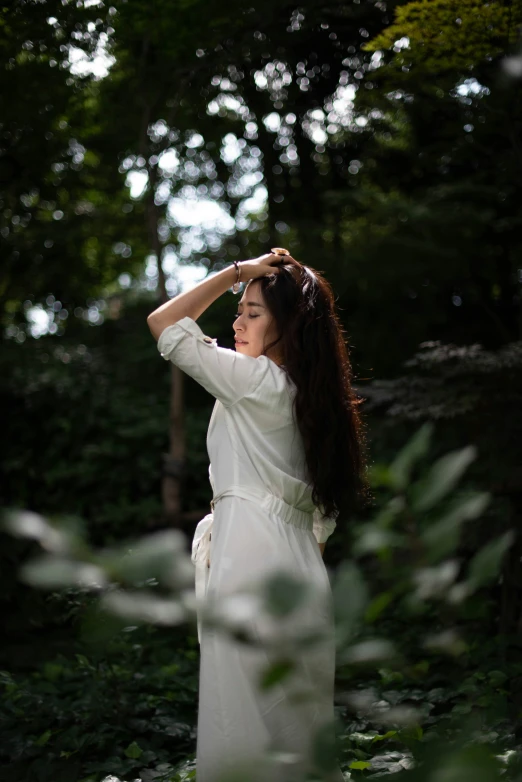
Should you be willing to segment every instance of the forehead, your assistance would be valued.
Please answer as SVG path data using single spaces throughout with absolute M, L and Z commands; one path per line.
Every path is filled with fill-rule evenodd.
M 252 287 L 250 284 L 237 304 L 240 306 L 246 305 L 247 306 L 264 307 L 263 298 L 258 286 Z

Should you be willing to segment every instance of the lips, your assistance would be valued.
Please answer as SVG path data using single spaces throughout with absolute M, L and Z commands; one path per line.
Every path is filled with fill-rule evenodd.
M 236 339 L 235 341 L 236 345 L 239 344 L 248 344 L 247 342 L 241 341 Z

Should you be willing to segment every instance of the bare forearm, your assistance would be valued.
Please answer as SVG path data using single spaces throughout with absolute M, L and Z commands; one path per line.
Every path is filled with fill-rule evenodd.
M 236 270 L 234 265 L 232 264 L 202 281 L 191 289 L 180 294 L 161 305 L 148 316 L 147 322 L 154 337 L 158 339 L 163 330 L 168 326 L 172 325 L 187 316 L 195 320 L 220 296 L 233 285 L 236 280 Z

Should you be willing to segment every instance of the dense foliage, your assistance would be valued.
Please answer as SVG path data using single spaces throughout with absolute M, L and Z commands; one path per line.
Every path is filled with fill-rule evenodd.
M 53 521 L 81 518 L 88 544 L 99 548 L 164 527 L 160 485 L 169 441 L 169 378 L 144 321 L 158 300 L 179 290 L 181 276 L 196 263 L 209 270 L 282 244 L 301 261 L 324 271 L 334 287 L 349 340 L 375 471 L 375 508 L 363 518 L 343 519 L 324 554 L 348 612 L 339 621 L 354 622 L 348 648 L 380 638 L 396 643 L 398 656 L 369 659 L 372 647 L 339 662 L 337 711 L 343 767 L 354 779 L 404 772 L 412 782 L 520 780 L 521 622 L 521 325 L 522 3 L 518 0 L 372 0 L 241 3 L 212 0 L 113 0 L 14 0 L 0 9 L 0 230 L 3 257 L 0 272 L 2 449 L 2 506 L 38 511 Z M 95 598 L 80 588 L 42 592 L 20 581 L 20 565 L 36 554 L 37 543 L 2 533 L 0 601 L 5 628 L 0 649 L 3 700 L 0 778 L 10 782 L 100 782 L 109 774 L 145 782 L 193 778 L 198 652 L 192 628 L 159 628 L 130 622 L 109 623 L 94 610 Z M 184 417 L 186 445 L 181 484 L 187 549 L 195 521 L 207 511 L 209 496 L 205 436 L 212 400 L 197 384 L 186 381 Z M 447 508 L 447 517 L 411 508 L 432 485 L 426 477 L 432 461 L 470 447 L 467 472 L 450 460 L 450 472 L 466 491 L 491 497 L 482 507 Z M 230 347 L 233 296 L 227 294 L 199 319 L 203 329 Z M 411 441 L 413 493 L 394 484 L 387 467 Z M 419 706 L 414 723 L 385 725 L 378 720 L 382 708 Z M 457 579 L 474 575 L 475 587 L 461 602 L 448 599 Z M 425 420 L 437 423 L 429 451 L 411 438 Z M 406 598 L 414 583 L 424 596 L 416 608 Z M 431 632 L 447 640 L 437 648 L 420 643 Z M 344 702 L 347 689 L 366 693 L 361 701 Z
M 510 528 L 469 555 L 461 545 L 462 533 L 471 522 L 483 516 L 491 524 L 497 510 L 489 507 L 491 494 L 457 486 L 478 453 L 473 445 L 450 452 L 429 463 L 432 426 L 423 425 L 389 465 L 375 464 L 371 484 L 381 492 L 379 508 L 373 519 L 353 525 L 351 555 L 342 562 L 333 579 L 338 665 L 337 688 L 338 752 L 353 778 L 395 773 L 436 781 L 443 774 L 465 773 L 467 779 L 480 770 L 481 780 L 516 779 L 521 762 L 520 746 L 512 727 L 519 711 L 520 656 L 509 659 L 509 638 L 500 627 L 494 598 L 484 599 L 515 536 Z M 24 582 L 47 590 L 65 586 L 60 596 L 51 591 L 50 600 L 61 600 L 63 621 L 72 621 L 81 631 L 68 655 L 60 653 L 31 675 L 3 673 L 7 708 L 1 720 L 6 741 L 2 752 L 11 778 L 74 779 L 97 782 L 106 774 L 137 772 L 143 780 L 181 780 L 191 771 L 197 654 L 192 632 L 185 637 L 188 651 L 172 647 L 179 634 L 165 634 L 165 628 L 183 624 L 188 616 L 179 534 L 153 535 L 132 544 L 96 550 L 85 539 L 85 530 L 67 520 L 50 523 L 27 514 L 9 514 L 4 522 L 9 533 L 39 541 L 46 554 L 24 561 L 20 575 Z M 275 574 L 265 588 L 263 600 L 273 616 L 283 623 L 306 595 L 289 574 Z M 275 660 L 273 648 L 263 680 L 268 688 L 291 673 L 294 657 L 286 644 Z M 244 642 L 252 644 L 236 616 L 220 609 L 220 623 Z M 327 772 L 333 747 L 323 744 L 319 733 L 316 746 L 318 773 Z M 164 734 L 177 737 L 175 750 L 167 751 Z M 64 714 L 70 708 L 78 717 L 72 726 Z M 148 623 L 164 628 L 159 634 Z

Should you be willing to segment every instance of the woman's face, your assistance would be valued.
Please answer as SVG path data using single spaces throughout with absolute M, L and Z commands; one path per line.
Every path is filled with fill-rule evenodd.
M 272 316 L 265 304 L 259 284 L 253 282 L 248 284 L 239 302 L 236 319 L 233 324 L 235 335 L 235 347 L 237 352 L 257 358 L 262 354 L 264 346 L 268 344 L 278 336 L 275 330 L 275 324 Z M 267 356 L 276 363 L 281 363 L 279 359 L 276 345 L 267 352 Z

